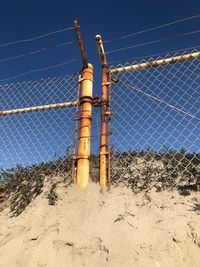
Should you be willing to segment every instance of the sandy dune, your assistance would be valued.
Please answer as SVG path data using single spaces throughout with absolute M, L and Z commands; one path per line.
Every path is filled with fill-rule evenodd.
M 63 185 L 59 185 L 58 192 L 59 198 L 55 206 L 50 206 L 46 197 L 46 192 L 48 188 L 30 204 L 20 216 L 11 218 L 8 207 L 0 213 L 0 267 L 27 267 L 31 266 L 66 267 L 84 266 L 89 267 L 103 266 L 144 267 L 182 267 L 187 266 L 200 267 L 200 214 L 193 210 L 195 203 L 200 203 L 200 194 L 192 192 L 190 196 L 182 196 L 176 192 L 163 192 L 157 193 L 153 191 L 147 195 L 141 194 L 134 195 L 129 189 L 121 188 L 114 188 L 109 192 L 100 193 L 98 185 L 91 183 L 85 191 L 78 191 L 73 184 L 67 188 Z

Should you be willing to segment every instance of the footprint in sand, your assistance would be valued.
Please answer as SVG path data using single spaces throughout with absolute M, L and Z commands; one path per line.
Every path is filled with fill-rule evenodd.
M 22 235 L 28 232 L 30 229 L 26 227 L 19 225 L 15 225 L 17 226 L 10 227 L 8 231 L 1 237 L 0 243 L 0 247 L 3 246 L 5 246 L 9 241 L 18 237 L 21 235 Z
M 72 247 L 75 245 L 71 242 L 70 242 L 63 240 L 53 240 L 53 247 L 54 249 L 59 250 L 64 247 L 68 247 L 66 246 L 71 247 Z

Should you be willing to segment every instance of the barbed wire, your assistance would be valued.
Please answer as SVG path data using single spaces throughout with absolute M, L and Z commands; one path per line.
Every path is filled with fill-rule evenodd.
M 45 51 L 49 48 L 40 48 L 42 49 L 38 49 L 31 52 L 28 52 L 28 55 L 32 55 L 37 54 L 41 52 Z M 25 55 L 26 57 L 26 54 Z
M 189 116 L 192 118 L 197 120 L 200 121 L 200 118 L 196 117 L 195 115 L 188 112 L 182 109 L 178 108 L 162 99 L 156 96 L 154 96 L 145 92 L 142 90 L 136 85 L 134 85 L 128 84 L 119 80 L 119 82 L 123 84 L 124 86 L 128 88 L 133 89 L 143 94 L 149 98 L 150 98 L 155 101 L 158 102 L 160 102 L 168 106 L 178 112 Z
M 200 46 L 199 45 L 195 46 L 185 48 L 178 50 L 172 50 L 165 52 L 153 54 L 136 57 L 129 58 L 131 57 L 128 58 L 129 62 L 130 60 L 133 61 L 140 59 L 149 58 L 157 56 L 158 57 L 162 55 L 169 55 L 173 53 L 176 53 L 177 54 L 181 52 L 185 52 L 187 50 L 193 50 L 191 49 L 197 50 Z M 108 61 L 108 64 L 120 63 L 128 60 L 126 59 L 125 57 L 124 59 L 113 61 Z
M 170 40 L 186 36 L 198 33 L 200 33 L 200 30 L 196 30 L 196 31 L 184 33 L 169 37 L 155 40 L 153 41 L 142 43 L 134 45 L 121 48 L 109 51 L 104 54 L 109 54 L 130 49 L 137 47 L 145 46 L 147 45 L 156 43 Z
M 68 27 L 70 28 L 65 28 L 55 31 L 54 31 L 40 35 L 30 38 L 26 39 L 23 39 L 15 41 L 5 43 L 1 44 L 0 43 L 0 48 L 12 45 L 17 44 L 23 43 L 30 42 L 43 38 L 49 36 L 60 33 L 74 29 L 74 27 Z
M 75 43 L 74 41 L 69 41 L 71 42 L 67 42 L 61 43 L 57 45 L 50 47 L 46 47 L 39 49 L 29 52 L 15 56 L 11 57 L 3 58 L 5 59 L 0 59 L 0 63 L 4 63 L 10 61 L 21 59 L 21 58 L 26 57 L 32 55 L 30 56 L 43 52 L 48 51 L 49 49 L 62 47 L 63 46 Z
M 0 63 L 2 63 L 10 61 L 17 59 L 19 59 L 25 56 L 24 54 L 21 54 L 16 56 L 10 57 L 8 57 L 0 60 Z
M 75 41 L 70 41 L 68 42 L 64 42 L 57 45 L 55 46 L 58 47 L 65 46 L 66 45 L 75 43 Z
M 181 19 L 167 23 L 160 25 L 154 27 L 148 28 L 147 29 L 125 35 L 117 38 L 115 38 L 111 40 L 106 40 L 102 43 L 111 43 L 111 42 L 120 40 L 128 38 L 134 36 L 148 32 L 158 29 L 159 29 L 173 25 L 181 22 L 193 19 L 199 18 L 200 16 L 200 14 L 199 14 L 192 16 Z
M 64 62 L 54 65 L 48 67 L 35 69 L 25 72 L 24 73 L 13 76 L 3 79 L 0 80 L 0 82 L 4 82 L 10 80 L 20 77 L 27 75 L 32 73 L 39 72 L 47 70 L 52 69 L 66 65 L 72 63 L 79 60 L 77 58 L 76 59 L 75 57 L 74 59 Z

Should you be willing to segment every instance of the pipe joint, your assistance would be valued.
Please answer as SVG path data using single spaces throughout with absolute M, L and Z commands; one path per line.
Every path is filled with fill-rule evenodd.
M 77 155 L 79 156 L 75 156 L 71 157 L 74 159 L 72 160 L 86 159 L 90 160 L 90 156 L 88 155 Z
M 111 84 L 111 82 L 106 82 L 101 84 L 103 85 L 101 86 L 110 86 Z
M 87 119 L 92 120 L 92 116 L 90 115 L 82 115 L 78 118 L 81 119 Z M 83 126 L 79 128 L 85 127 Z M 88 125 L 87 127 L 89 127 Z
M 81 105 L 86 102 L 92 104 L 93 104 L 93 98 L 90 96 L 84 96 L 80 98 L 80 105 Z
M 79 120 L 79 116 L 77 114 L 74 118 L 74 121 L 78 121 Z
M 110 153 L 106 151 L 107 152 L 100 152 L 100 155 L 108 155 Z
M 113 115 L 114 114 L 110 111 L 106 111 L 105 114 L 105 116 L 109 117 Z
M 100 144 L 100 148 L 106 147 L 107 149 L 107 145 L 105 144 L 101 145 Z M 101 152 L 100 151 L 100 153 L 101 153 Z

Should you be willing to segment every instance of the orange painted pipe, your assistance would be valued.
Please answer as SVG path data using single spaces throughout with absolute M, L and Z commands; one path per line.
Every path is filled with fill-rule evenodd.
M 103 45 L 102 39 L 100 35 L 97 35 L 96 38 L 97 45 L 102 67 L 102 87 L 101 116 L 101 128 L 100 149 L 100 186 L 102 190 L 106 187 L 107 179 L 107 154 L 108 156 L 107 147 L 107 124 L 106 120 L 107 102 L 107 90 L 109 83 L 108 66 L 104 50 Z
M 100 185 L 101 189 L 105 188 L 106 187 L 107 173 L 107 139 L 106 141 L 107 133 L 106 113 L 107 107 L 107 81 L 108 83 L 107 68 L 105 67 L 103 68 L 102 77 L 102 91 L 101 118 L 101 129 L 100 148 Z
M 80 108 L 80 119 L 79 142 L 78 148 L 77 165 L 77 184 L 78 188 L 82 189 L 86 187 L 88 183 L 90 176 L 89 177 L 90 157 L 90 147 L 91 137 L 92 115 L 92 110 L 93 100 L 92 96 L 93 80 L 93 68 L 91 64 L 87 64 L 89 65 L 87 67 L 83 69 L 82 76 L 82 92 L 80 102 L 81 107 Z

